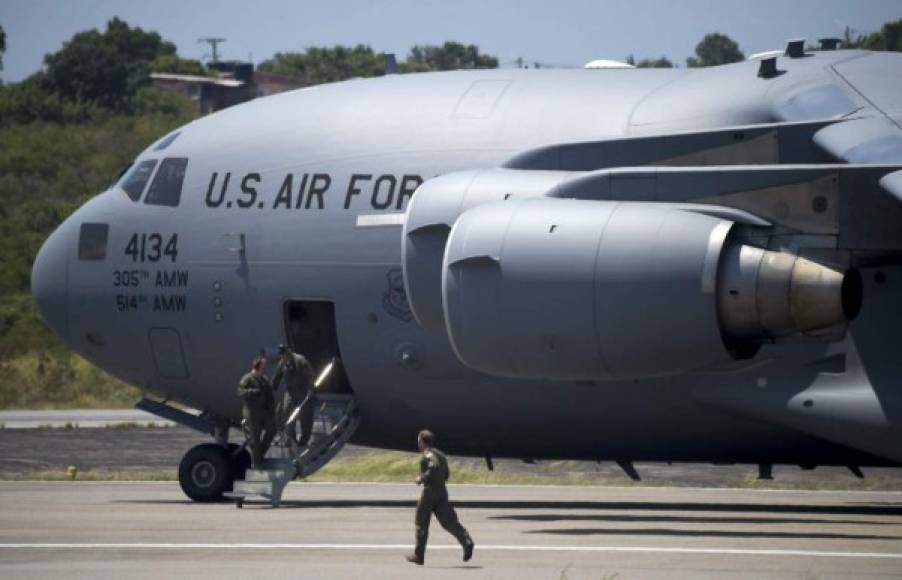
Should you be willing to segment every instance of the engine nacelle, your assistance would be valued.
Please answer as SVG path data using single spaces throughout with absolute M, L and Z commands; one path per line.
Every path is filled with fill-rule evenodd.
M 452 173 L 428 180 L 419 188 L 409 204 L 403 232 L 402 255 L 406 292 L 413 315 L 422 328 L 437 334 L 445 332 L 441 292 L 442 262 L 449 233 L 460 214 L 480 204 L 513 198 L 541 196 L 553 190 L 556 185 L 575 174 L 561 171 L 528 171 L 493 168 Z
M 494 375 L 534 379 L 589 380 L 660 377 L 696 371 L 729 362 L 756 345 L 787 334 L 797 334 L 842 325 L 855 308 L 855 290 L 843 274 L 798 257 L 747 246 L 730 236 L 735 223 L 674 205 L 534 198 L 484 204 L 464 212 L 450 231 L 443 262 L 442 299 L 447 332 L 457 356 L 469 367 Z M 758 305 L 751 315 L 748 310 L 749 300 Z

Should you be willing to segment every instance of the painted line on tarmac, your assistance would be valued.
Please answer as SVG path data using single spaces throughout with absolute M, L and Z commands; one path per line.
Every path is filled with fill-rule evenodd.
M 533 545 L 477 545 L 477 552 L 495 551 L 504 552 L 617 552 L 663 554 L 714 555 L 783 556 L 872 559 L 902 559 L 902 553 L 804 550 L 756 549 L 625 546 L 555 546 Z M 392 551 L 410 549 L 410 544 L 343 544 L 259 543 L 0 543 L 0 549 L 88 550 L 217 550 L 281 550 L 285 549 L 308 550 L 369 550 Z M 429 546 L 428 550 L 460 550 L 458 545 Z

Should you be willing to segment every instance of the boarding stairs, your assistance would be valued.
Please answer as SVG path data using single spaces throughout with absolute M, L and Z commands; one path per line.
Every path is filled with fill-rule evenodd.
M 238 508 L 243 507 L 245 500 L 266 500 L 274 507 L 279 507 L 284 489 L 292 479 L 309 477 L 324 466 L 337 455 L 354 434 L 360 420 L 353 395 L 347 394 L 317 393 L 312 434 L 307 446 L 299 447 L 282 432 L 275 441 L 262 469 L 247 469 L 244 480 L 235 480 L 232 492 L 225 495 L 235 501 Z

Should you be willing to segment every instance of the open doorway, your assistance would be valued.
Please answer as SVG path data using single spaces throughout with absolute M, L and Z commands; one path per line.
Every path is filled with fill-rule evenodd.
M 284 303 L 284 316 L 288 341 L 293 350 L 305 356 L 318 374 L 335 357 L 341 357 L 337 336 L 334 302 L 322 300 L 289 300 Z M 331 393 L 352 393 L 343 365 L 338 364 L 320 387 L 321 391 Z

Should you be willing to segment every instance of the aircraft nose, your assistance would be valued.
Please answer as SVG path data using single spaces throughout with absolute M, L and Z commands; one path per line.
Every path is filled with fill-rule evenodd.
M 68 285 L 68 252 L 70 247 L 67 227 L 61 226 L 44 242 L 34 261 L 31 278 L 31 291 L 41 315 L 48 326 L 64 340 L 68 340 L 67 293 Z

